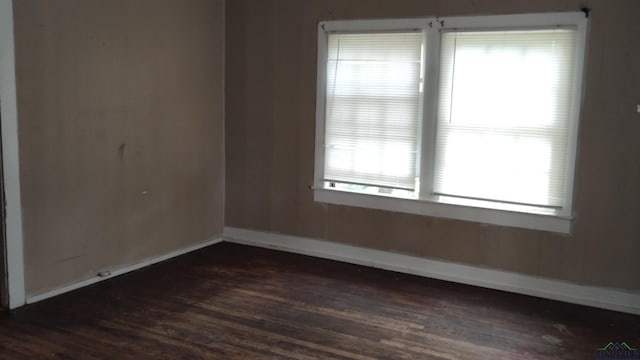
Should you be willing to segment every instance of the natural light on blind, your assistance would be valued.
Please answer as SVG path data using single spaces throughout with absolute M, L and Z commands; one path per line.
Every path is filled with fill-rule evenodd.
M 328 38 L 328 49 L 326 93 L 325 154 L 324 180 L 394 188 L 414 189 L 416 180 L 416 155 L 420 109 L 421 65 L 423 38 L 422 32 L 410 33 L 330 34 Z
M 565 184 L 566 154 L 568 137 L 574 60 L 575 31 L 570 29 L 507 31 L 443 32 L 441 40 L 441 64 L 436 142 L 434 192 L 438 194 L 551 207 L 562 207 Z

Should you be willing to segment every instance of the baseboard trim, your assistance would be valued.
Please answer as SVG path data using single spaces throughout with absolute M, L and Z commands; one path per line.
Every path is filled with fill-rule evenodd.
M 110 275 L 104 276 L 98 276 L 88 279 L 66 286 L 41 294 L 27 297 L 26 302 L 28 304 L 34 303 L 59 295 L 84 287 L 106 280 L 149 266 L 160 262 L 192 252 L 218 243 L 222 242 L 222 238 L 217 238 L 211 240 L 168 253 L 164 255 L 147 259 L 135 264 L 122 268 L 111 271 Z
M 223 234 L 224 241 L 278 250 L 329 259 L 427 277 L 442 280 L 538 297 L 640 315 L 640 293 L 615 289 L 581 285 L 515 273 L 416 257 L 320 240 L 280 234 L 229 227 L 225 227 Z

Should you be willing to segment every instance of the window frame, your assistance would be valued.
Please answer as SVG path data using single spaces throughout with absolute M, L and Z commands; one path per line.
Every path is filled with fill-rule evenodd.
M 502 226 L 506 226 L 571 234 L 574 220 L 573 201 L 578 138 L 578 130 L 583 89 L 583 76 L 588 26 L 588 19 L 583 12 L 552 13 L 451 17 L 440 18 L 436 17 L 399 19 L 352 20 L 323 21 L 318 24 L 315 167 L 313 190 L 315 201 L 319 202 L 462 220 Z M 439 85 L 440 35 L 442 30 L 504 30 L 543 29 L 569 26 L 576 29 L 575 65 L 573 69 L 573 93 L 571 98 L 567 148 L 567 158 L 563 207 L 553 210 L 548 208 L 516 205 L 506 203 L 466 199 L 435 195 L 433 191 L 438 93 Z M 417 197 L 400 197 L 383 194 L 373 194 L 325 187 L 324 172 L 324 158 L 327 46 L 328 34 L 336 32 L 375 32 L 413 30 L 419 30 L 424 34 L 424 80 L 419 128 L 416 174 L 420 178 Z

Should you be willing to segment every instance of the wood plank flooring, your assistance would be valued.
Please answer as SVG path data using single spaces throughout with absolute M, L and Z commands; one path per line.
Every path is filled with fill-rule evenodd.
M 8 313 L 0 314 L 0 359 L 400 359 L 555 359 L 594 359 L 594 350 L 612 341 L 623 341 L 640 349 L 640 317 L 423 278 L 275 251 L 222 243 L 182 257 Z

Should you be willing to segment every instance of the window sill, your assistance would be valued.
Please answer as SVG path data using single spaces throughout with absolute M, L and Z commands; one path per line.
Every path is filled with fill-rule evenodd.
M 539 208 L 461 199 L 443 197 L 439 200 L 433 200 L 402 198 L 383 195 L 354 192 L 332 189 L 316 189 L 314 191 L 314 200 L 318 202 L 359 207 L 405 213 L 469 221 L 487 224 L 546 231 L 565 234 L 571 234 L 573 217 L 561 215 L 551 210 Z

